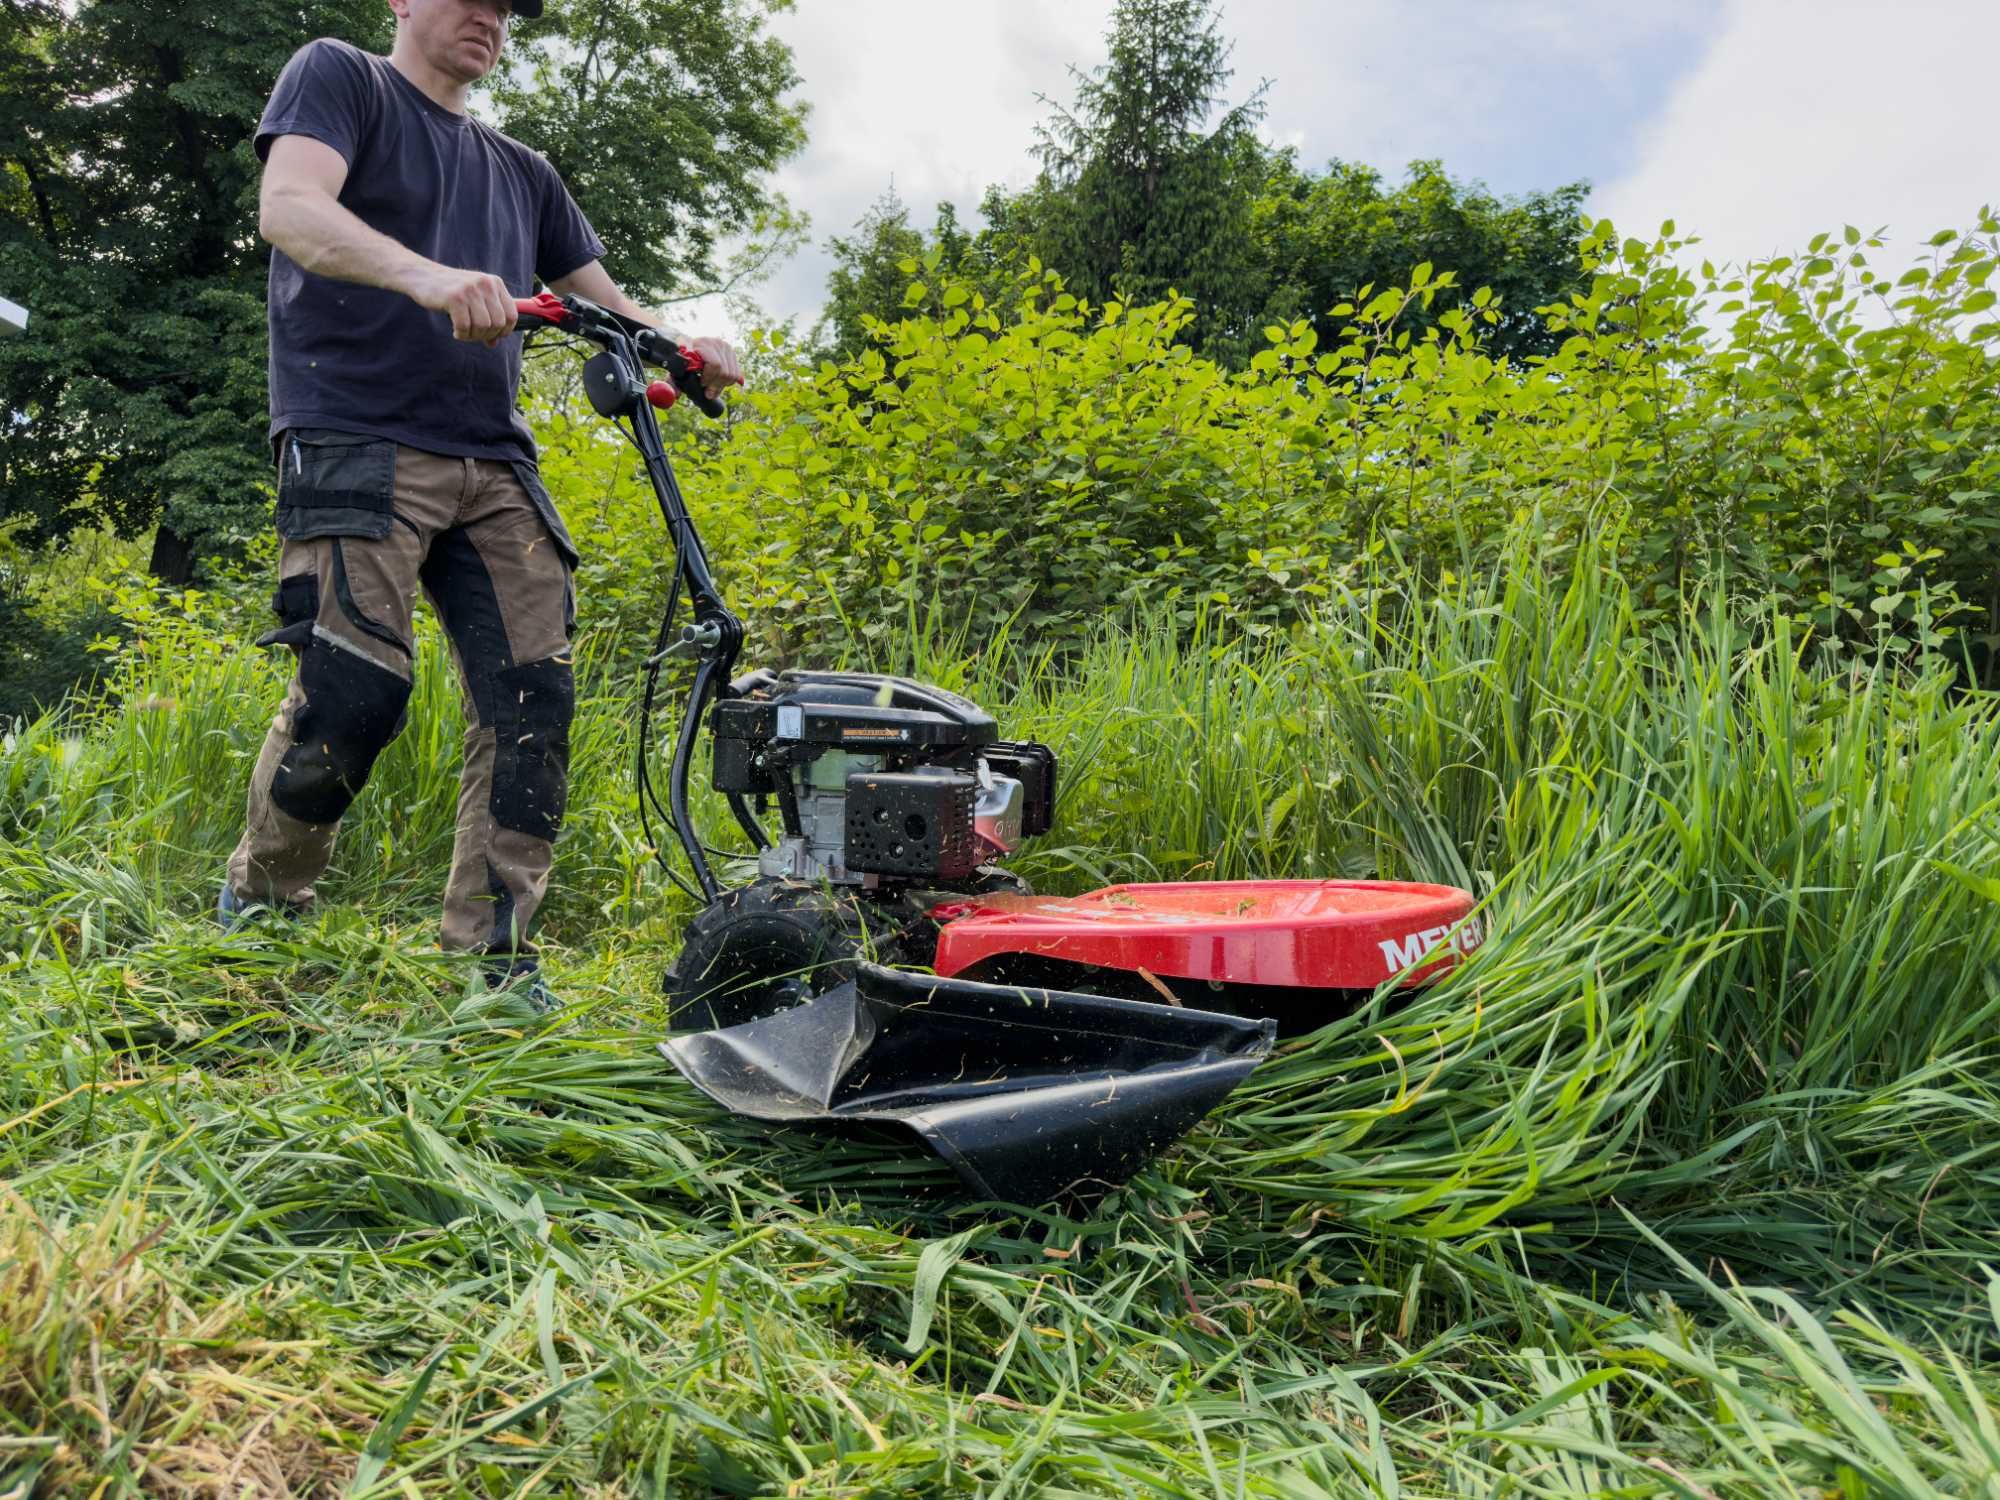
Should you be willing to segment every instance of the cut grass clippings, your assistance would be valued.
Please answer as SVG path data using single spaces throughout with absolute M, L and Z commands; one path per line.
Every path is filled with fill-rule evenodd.
M 103 703 L 15 729 L 0 765 L 0 1495 L 1576 1495 L 1999 1495 L 2000 913 L 1993 891 L 2000 725 L 1986 699 L 1865 663 L 1824 666 L 1779 618 L 1642 629 L 1617 578 L 1590 561 L 1555 581 L 1518 555 L 1424 596 L 1352 597 L 1282 642 L 1215 641 L 1142 623 L 1065 654 L 1007 648 L 945 659 L 918 637 L 898 664 L 965 689 L 1063 758 L 1057 826 L 1018 866 L 1053 890 L 1113 879 L 1377 874 L 1469 885 L 1491 937 L 1450 979 L 1290 1042 L 1190 1138 L 1117 1192 L 1052 1205 L 966 1206 L 948 1169 L 885 1136 L 776 1131 L 719 1113 L 658 1060 L 659 977 L 688 909 L 648 868 L 627 780 L 633 696 L 587 671 L 574 742 L 576 785 L 547 925 L 549 969 L 572 1008 L 550 1024 L 487 995 L 432 940 L 455 800 L 455 688 L 434 641 L 421 651 L 410 722 L 348 822 L 322 911 L 298 928 L 219 934 L 205 916 L 280 675 L 257 655 L 153 635 Z

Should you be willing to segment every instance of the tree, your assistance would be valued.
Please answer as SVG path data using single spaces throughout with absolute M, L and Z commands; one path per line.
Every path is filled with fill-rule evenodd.
M 805 145 L 804 107 L 783 97 L 799 83 L 787 45 L 762 30 L 767 15 L 790 7 L 790 0 L 552 0 L 543 21 L 524 26 L 510 44 L 514 61 L 489 89 L 503 129 L 549 156 L 607 245 L 606 268 L 636 297 L 658 301 L 711 290 L 720 277 L 713 258 L 718 239 L 767 220 L 778 203 L 767 184 L 767 174 Z
M 904 265 L 922 256 L 927 246 L 924 233 L 910 224 L 907 207 L 891 187 L 863 214 L 847 237 L 833 236 L 826 244 L 835 264 L 827 277 L 824 307 L 813 332 L 813 341 L 824 358 L 839 359 L 856 354 L 870 342 L 864 320 L 868 316 L 892 320 L 903 305 L 904 293 L 916 278 Z
M 27 517 L 30 541 L 48 541 L 90 524 L 135 537 L 155 527 L 152 571 L 174 582 L 263 522 L 267 481 L 264 297 L 267 252 L 256 236 L 254 128 L 279 69 L 304 39 L 331 34 L 380 51 L 390 40 L 387 9 L 325 0 L 231 0 L 196 8 L 148 0 L 15 1 L 0 13 L 0 289 L 33 312 L 32 336 L 0 344 L 0 406 L 16 416 L 0 430 L 0 518 Z M 766 205 L 761 175 L 801 141 L 799 111 L 779 96 L 795 82 L 784 47 L 759 33 L 766 6 L 742 0 L 662 1 L 553 0 L 542 23 L 525 23 L 514 41 L 515 75 L 492 92 L 501 126 L 552 153 L 613 250 L 614 270 L 643 295 L 659 295 L 709 273 L 715 230 Z
M 0 284 L 32 310 L 31 336 L 0 346 L 0 404 L 17 415 L 0 436 L 0 514 L 29 517 L 32 540 L 49 540 L 87 523 L 135 536 L 157 521 L 152 568 L 163 578 L 185 580 L 197 546 L 241 520 L 254 505 L 269 462 L 263 439 L 263 256 L 254 234 L 255 161 L 248 144 L 270 83 L 307 29 L 379 44 L 384 35 L 377 13 L 327 1 L 238 0 L 193 12 L 144 0 L 90 0 L 78 7 L 38 6 L 13 11 L 0 39 L 6 50 L 0 132 L 7 192 L 0 204 Z
M 1076 102 L 1056 111 L 1040 131 L 1041 174 L 1020 196 L 988 195 L 1005 227 L 1002 233 L 1062 272 L 1071 291 L 1092 301 L 1154 302 L 1173 288 L 1192 298 L 1197 313 L 1188 335 L 1197 348 L 1217 352 L 1245 348 L 1259 304 L 1242 232 L 1262 176 L 1263 152 L 1253 132 L 1262 111 L 1262 88 L 1209 124 L 1230 77 L 1229 52 L 1212 0 L 1118 0 L 1111 21 L 1108 62 L 1087 76 L 1079 72 Z
M 1491 287 L 1502 316 L 1486 341 L 1490 351 L 1518 357 L 1554 352 L 1561 339 L 1534 310 L 1565 297 L 1583 282 L 1578 250 L 1585 181 L 1505 200 L 1478 184 L 1455 181 L 1435 159 L 1412 162 L 1406 183 L 1390 188 L 1373 168 L 1335 160 L 1317 176 L 1300 169 L 1292 150 L 1268 155 L 1265 181 L 1252 206 L 1245 235 L 1265 297 L 1265 321 L 1288 322 L 1304 315 L 1313 318 L 1323 345 L 1330 345 L 1343 322 L 1328 312 L 1366 286 L 1405 285 L 1411 268 L 1422 262 L 1457 273 L 1457 289 L 1440 295 L 1408 324 L 1419 331 L 1480 287 Z
M 909 310 L 909 289 L 925 276 L 953 276 L 984 292 L 996 306 L 1005 305 L 1013 294 L 1011 281 L 987 254 L 995 239 L 990 233 L 975 236 L 959 224 L 954 205 L 940 201 L 932 228 L 927 232 L 911 225 L 907 207 L 891 186 L 864 214 L 848 237 L 832 237 L 827 244 L 835 264 L 828 276 L 822 314 L 813 331 L 814 352 L 819 358 L 837 360 L 855 355 L 872 342 L 866 323 L 871 317 L 893 325 Z M 933 250 L 937 260 L 926 269 L 923 263 Z
M 1109 36 L 1109 61 L 1080 81 L 1074 106 L 1057 109 L 1039 133 L 1043 171 L 1025 192 L 988 191 L 974 252 L 992 264 L 1034 255 L 1063 274 L 1070 290 L 1092 300 L 1153 301 L 1176 289 L 1194 300 L 1196 315 L 1183 337 L 1203 353 L 1237 367 L 1259 346 L 1262 327 L 1311 316 L 1324 342 L 1337 334 L 1341 322 L 1329 313 L 1364 285 L 1400 284 L 1419 262 L 1456 272 L 1459 291 L 1437 298 L 1418 324 L 1426 324 L 1481 286 L 1492 287 L 1502 314 L 1492 348 L 1517 357 L 1552 350 L 1554 337 L 1533 310 L 1577 289 L 1582 274 L 1576 249 L 1586 182 L 1503 200 L 1480 184 L 1455 181 L 1436 160 L 1412 163 L 1407 182 L 1391 187 L 1372 168 L 1336 160 L 1318 175 L 1301 168 L 1293 150 L 1269 151 L 1254 136 L 1268 82 L 1210 124 L 1230 77 L 1229 50 L 1213 0 L 1117 0 Z

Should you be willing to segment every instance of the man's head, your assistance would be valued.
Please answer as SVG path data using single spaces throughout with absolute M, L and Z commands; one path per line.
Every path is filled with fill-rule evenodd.
M 486 76 L 497 64 L 504 42 L 510 15 L 533 17 L 542 13 L 540 0 L 452 0 L 388 0 L 397 18 L 399 43 L 410 45 L 437 72 L 468 86 Z

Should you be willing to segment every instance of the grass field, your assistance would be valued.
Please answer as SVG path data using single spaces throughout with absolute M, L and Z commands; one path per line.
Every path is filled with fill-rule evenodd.
M 237 640 L 159 627 L 124 664 L 114 705 L 18 728 L 0 770 L 0 1495 L 1680 1495 L 2000 1495 L 2000 723 L 1986 699 L 1811 655 L 1779 620 L 1688 618 L 1664 634 L 1641 630 L 1617 580 L 1589 559 L 1557 583 L 1524 553 L 1415 602 L 1386 588 L 1280 643 L 1114 629 L 1070 656 L 1005 642 L 969 657 L 913 640 L 909 665 L 994 707 L 1007 733 L 1047 739 L 1065 759 L 1058 827 L 1020 867 L 1041 886 L 1074 889 L 1117 877 L 1373 874 L 1462 882 L 1483 897 L 1492 936 L 1475 960 L 1404 1008 L 1374 1007 L 1286 1047 L 1189 1140 L 1118 1193 L 1054 1206 L 965 1205 L 946 1169 L 893 1141 L 764 1130 L 719 1114 L 657 1059 L 658 979 L 688 909 L 649 869 L 628 786 L 632 694 L 591 671 L 574 741 L 576 787 L 547 926 L 549 970 L 574 1006 L 550 1026 L 484 996 L 432 940 L 455 799 L 457 703 L 442 652 L 427 644 L 408 730 L 349 821 L 324 913 L 297 930 L 222 937 L 206 918 L 280 674 Z

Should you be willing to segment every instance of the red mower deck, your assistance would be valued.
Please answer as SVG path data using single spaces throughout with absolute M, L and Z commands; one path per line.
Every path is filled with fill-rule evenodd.
M 950 978 L 998 955 L 1019 954 L 1099 967 L 1230 984 L 1369 990 L 1402 974 L 1405 985 L 1437 979 L 1482 941 L 1479 925 L 1465 921 L 1475 902 L 1468 892 L 1449 886 L 1385 881 L 1285 880 L 1116 885 L 1073 897 L 995 895 L 952 901 L 931 910 L 940 922 L 935 973 Z

